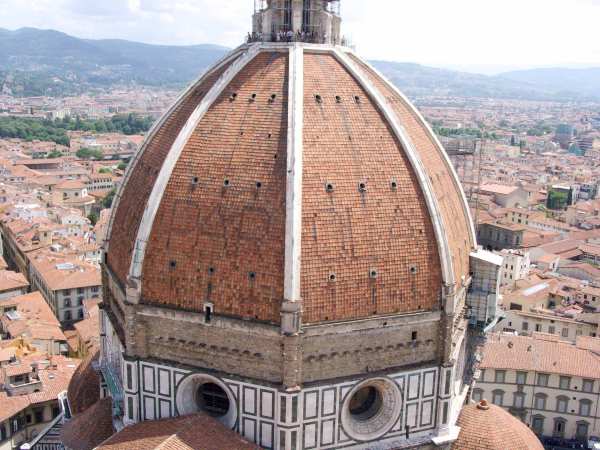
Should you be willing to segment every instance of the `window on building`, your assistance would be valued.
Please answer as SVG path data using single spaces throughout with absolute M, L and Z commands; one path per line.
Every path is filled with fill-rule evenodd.
M 69 298 L 65 298 L 63 302 L 64 307 L 66 308 L 71 307 L 71 299 Z
M 84 294 L 84 288 L 77 288 L 77 293 L 81 295 Z
M 549 334 L 556 334 L 556 331 L 555 326 L 549 326 L 548 331 Z
M 591 408 L 592 402 L 589 400 L 585 399 L 580 401 L 579 408 L 579 415 L 582 416 L 586 416 L 586 417 L 591 415 Z
M 516 383 L 519 385 L 525 385 L 527 380 L 527 373 L 525 372 L 517 372 L 516 375 Z
M 130 420 L 134 420 L 134 414 L 133 416 L 134 410 L 133 412 L 134 404 L 133 397 L 127 397 L 127 406 L 128 404 L 127 411 L 127 415 Z
M 493 403 L 498 406 L 502 406 L 503 405 L 504 391 L 500 390 L 495 390 L 494 392 L 493 390 L 492 401 Z
M 133 375 L 132 366 L 128 364 L 126 366 L 126 374 L 127 388 L 131 390 L 133 389 Z
M 563 328 L 562 331 L 562 337 L 568 338 L 569 336 L 569 329 L 567 328 Z
M 534 433 L 538 435 L 542 435 L 543 433 L 544 421 L 545 420 L 544 416 L 541 416 L 537 415 L 539 416 L 534 416 L 532 419 L 532 429 Z
M 593 392 L 594 388 L 594 380 L 583 380 L 582 391 L 588 393 L 589 393 Z
M 472 395 L 472 399 L 475 403 L 479 403 L 483 398 L 483 391 L 480 389 L 474 389 Z
M 558 396 L 556 402 L 556 411 L 562 413 L 566 413 L 568 409 L 568 404 L 569 400 L 568 398 L 563 396 Z
M 570 377 L 562 376 L 560 378 L 560 385 L 559 383 L 560 389 L 564 389 L 566 390 L 570 389 L 571 378 Z
M 99 286 L 93 286 L 91 289 L 91 291 L 95 293 L 99 292 Z
M 540 324 L 536 324 L 535 327 L 535 331 L 537 332 L 541 332 L 542 330 L 542 325 Z
M 559 438 L 564 438 L 567 421 L 564 419 L 560 418 L 556 418 L 555 420 L 554 418 L 553 436 Z
M 545 410 L 546 408 L 546 401 L 547 397 L 545 394 L 538 393 L 535 397 L 534 407 L 538 410 Z
M 64 319 L 65 321 L 69 321 L 72 320 L 72 316 L 71 311 L 65 311 L 64 315 Z
M 84 317 L 84 313 L 83 309 L 79 309 L 78 312 L 78 319 L 82 320 Z
M 589 425 L 588 423 L 584 421 L 579 421 L 581 422 L 577 422 L 576 433 L 576 439 L 583 442 L 586 442 L 588 438 L 589 429 Z
M 44 413 L 43 409 L 39 408 L 34 410 L 35 422 L 36 423 L 43 423 L 44 421 Z
M 0 424 L 0 442 L 4 441 L 8 438 L 8 434 L 5 426 L 2 422 L 2 424 Z
M 549 379 L 549 375 L 547 374 L 543 374 L 539 373 L 537 377 L 537 385 L 545 387 L 548 386 Z
M 522 326 L 522 330 L 524 331 L 528 331 L 529 327 L 529 326 L 528 322 L 523 322 Z
M 495 370 L 495 383 L 504 383 L 505 381 L 506 372 L 503 370 Z
M 523 408 L 525 404 L 525 394 L 521 392 L 516 392 L 518 393 L 514 393 L 513 404 L 514 408 Z

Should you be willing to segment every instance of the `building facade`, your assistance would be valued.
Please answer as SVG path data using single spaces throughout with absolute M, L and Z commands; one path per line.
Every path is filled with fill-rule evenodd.
M 531 337 L 517 337 L 513 335 L 502 335 L 489 339 L 485 346 L 483 359 L 480 365 L 480 374 L 473 393 L 474 400 L 489 398 L 495 404 L 504 408 L 522 420 L 540 437 L 552 437 L 585 441 L 592 436 L 599 436 L 598 423 L 598 400 L 600 392 L 600 359 L 595 352 L 598 348 L 600 340 L 593 338 L 580 339 L 575 345 L 560 341 L 558 336 L 542 335 L 538 334 Z

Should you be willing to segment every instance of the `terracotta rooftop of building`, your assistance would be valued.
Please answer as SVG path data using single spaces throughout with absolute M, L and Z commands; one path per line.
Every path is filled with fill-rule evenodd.
M 260 450 L 260 447 L 245 440 L 233 430 L 229 429 L 213 418 L 203 414 L 186 416 L 163 420 L 143 422 L 127 427 L 98 446 L 96 450 L 157 450 L 161 449 L 180 450 Z
M 29 339 L 42 340 L 67 341 L 62 331 L 60 324 L 49 306 L 39 291 L 28 294 L 12 297 L 9 299 L 0 300 L 0 309 L 3 305 L 16 307 L 16 312 L 8 313 L 3 314 L 0 319 L 4 329 L 12 338 L 25 337 Z
M 452 446 L 452 450 L 543 450 L 543 446 L 533 432 L 522 422 L 498 406 L 490 404 L 483 399 L 478 405 L 472 404 L 463 407 L 457 424 L 461 429 L 457 440 Z
M 557 340 L 551 341 L 541 335 L 531 337 L 500 334 L 490 336 L 483 349 L 483 357 L 479 367 L 483 369 L 505 369 L 549 373 L 594 379 L 600 377 L 600 357 L 586 348 L 581 348 L 570 343 Z
M 39 392 L 23 395 L 17 395 L 9 397 L 5 392 L 0 392 L 0 423 L 8 419 L 29 406 L 57 399 L 59 394 L 67 389 L 70 380 L 81 360 L 68 358 L 61 356 L 53 356 L 50 358 L 44 355 L 32 355 L 23 358 L 18 365 L 29 370 L 25 373 L 30 373 L 32 363 L 37 363 L 37 368 L 36 372 L 41 382 L 41 388 Z
M 489 193 L 503 195 L 508 195 L 518 190 L 518 186 L 512 186 L 496 184 L 485 184 L 481 186 L 480 191 L 485 193 Z
M 69 257 L 51 253 L 42 250 L 31 255 L 30 260 L 31 264 L 39 274 L 50 290 L 71 289 L 81 287 L 101 286 L 101 281 L 100 269 L 97 266 L 84 262 L 74 257 Z
M 78 180 L 64 180 L 55 186 L 55 189 L 83 189 L 86 187 L 84 183 L 82 181 Z
M 23 274 L 6 270 L 0 270 L 0 292 L 10 291 L 22 288 L 25 288 L 29 287 L 29 283 Z
M 94 368 L 94 364 L 99 360 L 100 353 L 98 348 L 91 350 L 89 354 L 84 358 L 73 375 L 68 386 L 67 395 L 73 416 L 84 412 L 100 399 L 100 377 Z
M 70 420 L 65 423 L 62 428 L 60 437 L 63 444 L 71 450 L 91 450 L 96 448 L 115 433 L 112 417 L 112 400 L 109 396 L 97 401 L 84 411 L 76 415 Z M 129 449 L 134 450 L 134 446 Z

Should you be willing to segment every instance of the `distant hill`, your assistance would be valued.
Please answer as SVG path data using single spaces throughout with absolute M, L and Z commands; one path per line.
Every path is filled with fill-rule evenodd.
M 571 69 L 565 68 L 545 68 L 541 69 L 526 70 L 503 73 L 500 77 L 523 83 L 527 83 L 553 91 L 560 93 L 566 90 L 576 90 L 580 95 L 594 97 L 600 97 L 600 68 Z
M 113 86 L 134 84 L 180 88 L 198 76 L 214 62 L 228 52 L 227 48 L 212 45 L 170 46 L 151 45 L 122 40 L 90 40 L 75 38 L 59 31 L 23 28 L 15 31 L 0 29 L 0 89 L 15 95 L 29 96 L 42 95 L 65 95 Z M 374 61 L 375 65 L 410 97 L 433 94 L 466 97 L 488 97 L 493 98 L 574 100 L 600 97 L 600 68 L 587 71 L 562 71 L 558 69 L 518 72 L 513 72 L 494 77 L 428 67 L 415 64 L 380 61 Z
M 190 81 L 204 71 L 208 66 L 226 53 L 229 49 L 212 45 L 180 46 L 162 46 L 145 44 L 121 40 L 89 40 L 79 39 L 57 31 L 25 28 L 14 31 L 0 30 L 0 83 L 17 95 L 59 95 L 84 91 L 95 87 L 100 88 L 118 84 L 171 85 L 178 86 Z

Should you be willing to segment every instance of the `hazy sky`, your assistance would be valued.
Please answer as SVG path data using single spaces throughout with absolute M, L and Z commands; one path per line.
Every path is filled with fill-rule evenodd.
M 581 66 L 600 66 L 600 0 L 342 0 L 342 12 L 344 19 L 344 33 L 352 38 L 359 52 L 366 57 L 492 72 L 506 68 L 562 65 Z M 239 44 L 250 27 L 253 0 L 0 0 L 0 27 L 13 29 L 25 26 L 57 29 L 77 36 L 91 38 L 120 38 L 162 44 L 185 44 L 212 43 L 230 46 Z

